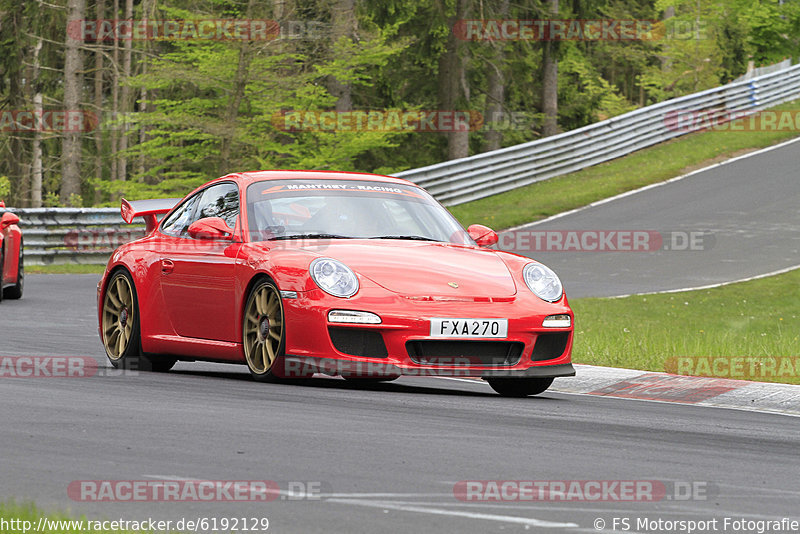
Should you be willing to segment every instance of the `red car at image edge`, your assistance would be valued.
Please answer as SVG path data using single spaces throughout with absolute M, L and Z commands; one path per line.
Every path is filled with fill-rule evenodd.
M 573 314 L 556 273 L 530 258 L 488 248 L 497 242 L 497 234 L 485 226 L 472 225 L 465 231 L 455 218 L 423 189 L 404 179 L 368 174 L 321 171 L 262 171 L 231 174 L 207 183 L 182 199 L 122 201 L 121 213 L 126 223 L 143 216 L 147 236 L 119 247 L 111 257 L 98 288 L 99 332 L 109 359 L 115 367 L 167 371 L 179 360 L 199 360 L 246 364 L 255 380 L 270 381 L 311 377 L 315 372 L 362 381 L 389 381 L 402 375 L 482 377 L 502 396 L 526 396 L 544 392 L 556 377 L 575 375 L 571 361 Z
M 22 233 L 18 225 L 19 217 L 13 213 L 5 210 L 5 203 L 0 200 L 0 301 L 4 299 L 18 299 L 22 297 L 24 282 L 23 249 L 23 242 Z

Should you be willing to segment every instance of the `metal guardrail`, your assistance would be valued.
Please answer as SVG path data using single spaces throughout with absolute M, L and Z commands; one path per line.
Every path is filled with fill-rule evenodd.
M 394 175 L 412 181 L 426 189 L 445 205 L 455 205 L 479 199 L 592 166 L 671 139 L 691 132 L 672 123 L 680 113 L 690 113 L 721 111 L 746 113 L 770 107 L 800 97 L 800 64 L 789 68 L 656 104 L 574 130 L 531 142 L 473 156 L 398 173 Z
M 126 225 L 122 219 L 118 208 L 6 208 L 21 217 L 19 225 L 23 231 L 24 259 L 26 265 L 72 264 L 103 264 L 107 262 L 112 251 L 120 245 L 144 235 L 144 225 Z
M 402 172 L 395 175 L 412 181 L 425 188 L 445 205 L 454 205 L 486 197 L 595 165 L 691 132 L 670 124 L 680 112 L 751 112 L 800 98 L 800 64 L 790 67 L 694 94 L 666 101 L 571 131 L 539 140 L 465 158 Z M 42 265 L 71 263 L 101 264 L 106 262 L 111 252 L 119 245 L 144 235 L 144 226 L 125 225 L 118 208 L 45 208 L 25 209 L 5 208 L 20 215 L 25 247 L 25 263 Z

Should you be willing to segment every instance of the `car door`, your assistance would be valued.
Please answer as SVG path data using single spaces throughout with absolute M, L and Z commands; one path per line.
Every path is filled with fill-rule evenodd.
M 161 270 L 160 281 L 166 309 L 174 330 L 178 335 L 193 338 L 233 342 L 239 337 L 235 331 L 234 265 L 241 243 L 235 236 L 233 240 L 193 238 L 189 235 L 188 228 L 194 222 L 205 217 L 221 217 L 237 234 L 240 204 L 238 187 L 235 183 L 224 182 L 213 185 L 198 193 L 165 221 L 161 230 L 163 237 L 160 262 Z

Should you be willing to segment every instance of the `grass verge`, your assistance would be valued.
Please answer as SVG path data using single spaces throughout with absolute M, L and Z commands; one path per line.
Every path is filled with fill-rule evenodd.
M 576 317 L 573 360 L 577 363 L 675 373 L 675 359 L 693 358 L 696 362 L 686 366 L 692 372 L 680 372 L 686 374 L 800 384 L 800 308 L 796 305 L 800 298 L 800 268 L 781 275 L 709 289 L 667 294 L 656 294 L 618 298 L 598 298 L 576 299 L 570 302 Z M 746 358 L 742 370 L 736 370 L 737 358 Z
M 477 223 L 501 230 L 538 220 L 651 184 L 666 180 L 725 159 L 785 141 L 798 135 L 798 131 L 731 131 L 714 130 L 684 135 L 674 140 L 641 150 L 627 156 L 582 170 L 514 190 L 449 208 L 464 226 Z M 779 110 L 800 110 L 800 100 L 778 106 Z
M 69 264 L 62 265 L 25 265 L 25 274 L 102 274 L 106 268 L 105 264 L 101 265 Z
M 32 504 L 19 504 L 12 502 L 0 502 L 0 521 L 3 533 L 12 533 L 35 532 L 42 518 L 41 531 L 50 534 L 143 534 L 153 532 L 149 530 L 121 530 L 117 529 L 120 525 L 114 525 L 112 521 L 102 521 L 89 520 L 84 517 L 78 518 L 71 517 L 63 513 L 45 513 Z M 148 525 L 139 528 L 149 528 Z

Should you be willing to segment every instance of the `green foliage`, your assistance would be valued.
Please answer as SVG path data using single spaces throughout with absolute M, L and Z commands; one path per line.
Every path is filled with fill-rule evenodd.
M 800 326 L 800 316 L 796 304 L 800 294 L 800 269 L 777 276 L 710 289 L 669 294 L 639 295 L 616 299 L 573 299 L 570 303 L 577 319 L 572 360 L 579 363 L 665 372 L 669 360 L 678 357 L 697 357 L 794 358 L 797 354 Z M 760 381 L 800 383 L 800 376 L 794 373 L 790 376 L 777 377 L 768 375 L 753 377 Z
M 559 63 L 559 96 L 562 103 L 560 113 L 565 119 L 577 124 L 586 124 L 618 115 L 634 109 L 633 105 L 618 93 L 614 87 L 598 73 L 587 57 L 581 53 L 577 46 L 564 46 L 564 53 Z
M 11 185 L 10 181 L 7 176 L 0 176 L 0 200 L 4 199 L 8 197 L 11 191 Z
M 358 0 L 347 35 L 332 35 L 344 5 L 338 0 L 291 1 L 284 19 L 318 28 L 316 34 L 265 40 L 180 40 L 133 41 L 132 74 L 127 80 L 121 77 L 123 49 L 114 64 L 113 42 L 84 41 L 84 108 L 101 116 L 100 128 L 84 133 L 81 196 L 70 199 L 70 204 L 116 203 L 119 196 L 138 198 L 183 194 L 190 188 L 227 172 L 263 168 L 318 168 L 390 173 L 440 162 L 448 156 L 447 137 L 437 132 L 304 129 L 288 129 L 279 120 L 285 111 L 330 111 L 338 105 L 331 81 L 348 86 L 352 110 L 438 110 L 443 99 L 439 67 L 442 56 L 452 44 L 459 0 Z M 559 3 L 559 19 L 659 20 L 674 9 L 658 39 L 634 41 L 565 41 L 554 45 L 559 62 L 559 128 L 567 131 L 647 104 L 724 84 L 744 73 L 750 60 L 757 66 L 800 55 L 800 0 L 582 0 Z M 0 0 L 0 102 L 3 110 L 24 110 L 32 108 L 32 94 L 43 92 L 45 109 L 59 109 L 63 96 L 66 1 L 34 2 Z M 500 73 L 504 80 L 502 110 L 512 121 L 493 126 L 502 130 L 502 147 L 540 138 L 542 123 L 542 41 L 457 41 L 467 73 L 455 84 L 463 94 L 456 107 L 484 114 L 490 109 L 490 73 Z M 135 4 L 134 18 L 170 20 L 276 19 L 272 3 L 223 0 L 165 0 Z M 0 174 L 10 177 L 9 202 L 25 206 L 31 192 L 32 132 L 1 130 L 0 135 Z M 549 0 L 467 2 L 466 19 L 541 19 L 549 17 Z M 56 205 L 61 183 L 61 138 L 58 132 L 42 132 L 43 204 Z M 128 88 L 135 101 L 129 113 L 112 120 L 113 89 Z M 94 108 L 94 61 L 103 58 L 100 110 Z M 485 150 L 487 127 L 469 133 L 470 153 Z M 113 166 L 126 162 L 126 180 L 110 180 Z M 34 80 L 29 75 L 37 42 L 41 72 Z M 127 150 L 112 147 L 112 139 L 125 132 Z M 106 19 L 123 17 L 106 1 Z M 87 4 L 86 19 L 95 18 L 94 3 Z

